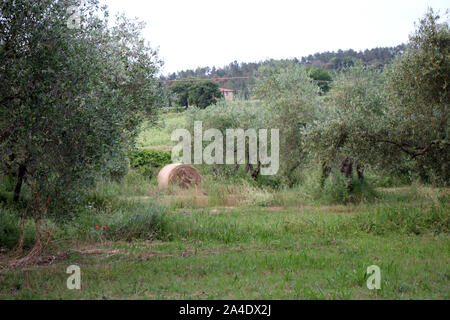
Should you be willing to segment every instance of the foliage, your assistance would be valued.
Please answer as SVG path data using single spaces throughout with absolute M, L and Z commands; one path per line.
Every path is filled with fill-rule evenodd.
M 4 206 L 0 206 L 0 248 L 12 249 L 18 245 L 21 234 L 21 217 L 12 208 L 8 208 Z M 35 225 L 33 220 L 27 217 L 24 223 L 24 240 L 23 238 L 25 248 L 31 248 L 34 243 L 36 238 Z
M 307 134 L 307 145 L 315 159 L 332 167 L 337 167 L 346 156 L 352 157 L 354 161 L 367 165 L 379 166 L 379 169 L 386 168 L 386 157 L 376 148 L 380 147 L 373 143 L 368 143 L 364 138 L 365 134 L 376 132 L 383 126 L 383 113 L 386 108 L 382 74 L 379 70 L 358 64 L 337 76 L 327 98 L 326 111 L 326 118 L 316 122 L 310 128 Z M 402 154 L 394 153 L 389 161 L 395 156 L 402 160 Z M 395 163 L 403 163 L 401 160 Z
M 198 107 L 203 109 L 210 105 L 214 104 L 223 95 L 220 91 L 217 83 L 207 80 L 198 81 L 190 80 L 176 81 L 169 87 L 170 91 L 176 95 L 176 101 L 178 105 L 188 107 L 189 105 Z
M 253 129 L 257 132 L 261 129 L 268 128 L 271 114 L 269 113 L 268 109 L 263 106 L 261 102 L 236 99 L 230 102 L 221 101 L 203 110 L 196 108 L 189 109 L 187 115 L 187 123 L 186 127 L 191 131 L 191 135 L 193 136 L 194 121 L 202 121 L 202 128 L 204 131 L 212 128 L 219 130 L 224 138 L 223 142 L 224 162 L 225 160 L 226 129 L 242 129 L 244 130 Z M 228 176 L 237 174 L 239 166 L 234 165 L 216 164 L 214 170 L 216 174 Z M 256 168 L 251 165 L 246 165 L 246 174 L 252 174 Z M 246 164 L 248 163 L 248 152 L 249 148 L 247 138 L 245 147 L 246 151 Z
M 120 153 L 120 156 L 112 157 L 111 158 L 107 160 L 107 162 L 105 166 L 105 171 L 108 173 L 104 176 L 107 176 L 113 180 L 118 181 L 122 180 L 126 175 L 130 167 L 129 159 L 127 157 L 123 157 Z
M 131 159 L 133 167 L 139 167 L 143 166 L 150 165 L 154 167 L 162 167 L 170 163 L 171 159 L 171 153 L 167 151 L 163 151 L 150 149 L 144 149 L 137 151 L 131 153 Z
M 416 33 L 412 35 L 405 54 L 399 57 L 384 72 L 358 64 L 338 75 L 327 98 L 329 111 L 326 119 L 315 124 L 308 133 L 308 145 L 317 158 L 329 165 L 338 163 L 348 155 L 357 163 L 375 168 L 381 172 L 410 177 L 421 176 L 425 181 L 448 185 L 450 179 L 448 165 L 450 161 L 450 152 L 448 146 L 448 89 L 450 64 L 449 60 L 450 36 L 447 23 L 438 23 L 439 17 L 431 11 L 420 22 Z
M 426 181 L 441 183 L 450 183 L 450 174 L 449 107 L 450 96 L 448 87 L 450 82 L 450 41 L 449 18 L 447 13 L 446 20 L 440 22 L 440 16 L 430 9 L 417 26 L 415 33 L 411 35 L 407 50 L 404 55 L 398 57 L 387 71 L 386 91 L 389 98 L 390 107 L 387 115 L 384 130 L 373 139 L 378 141 L 391 144 L 415 161 L 419 175 Z
M 193 105 L 203 109 L 210 105 L 216 103 L 218 99 L 222 97 L 222 94 L 219 89 L 219 85 L 217 83 L 207 80 L 203 81 L 198 81 L 193 84 L 189 89 L 189 94 L 188 101 L 189 105 Z
M 171 152 L 167 151 L 163 151 L 151 149 L 141 149 L 143 150 L 135 151 L 131 152 L 130 156 L 131 164 L 133 168 L 138 168 L 142 174 L 148 176 L 152 176 L 155 171 L 171 163 Z
M 321 89 L 322 93 L 327 93 L 330 89 L 330 83 L 332 80 L 332 78 L 330 74 L 327 70 L 315 67 L 308 67 L 307 70 L 309 72 L 309 76 L 314 80 L 315 80 L 320 89 Z
M 193 84 L 193 81 L 185 80 L 181 81 L 176 81 L 169 87 L 169 91 L 173 94 L 175 95 L 175 103 L 180 106 L 188 107 L 189 89 Z
M 223 67 L 199 67 L 195 69 L 181 71 L 164 76 L 160 76 L 162 80 L 170 80 L 196 78 L 216 80 L 220 80 L 221 85 L 226 88 L 234 90 L 237 96 L 244 99 L 251 99 L 251 91 L 255 84 L 258 71 L 262 65 L 275 62 L 275 60 L 269 60 L 265 61 L 248 63 L 235 61 Z M 388 64 L 397 56 L 403 53 L 405 49 L 405 45 L 400 45 L 393 47 L 379 47 L 358 52 L 354 50 L 339 50 L 335 52 L 327 52 L 317 53 L 303 57 L 299 59 L 295 58 L 290 61 L 297 64 L 331 70 L 342 70 L 343 66 L 349 66 L 359 61 L 366 65 L 375 67 L 381 69 Z M 282 60 L 277 61 L 282 62 Z
M 357 62 L 361 62 L 365 65 L 374 67 L 381 69 L 388 64 L 397 56 L 403 53 L 405 49 L 405 45 L 402 44 L 394 47 L 379 47 L 358 52 L 352 49 L 346 50 L 339 50 L 336 52 L 327 52 L 317 53 L 301 58 L 301 63 L 318 67 L 323 68 L 338 70 L 352 66 Z
M 67 25 L 71 13 L 66 9 L 71 5 L 78 6 L 78 1 L 66 0 L 46 0 L 37 2 L 22 0 L 2 1 L 0 8 L 0 101 L 2 105 L 0 112 L 1 135 L 0 140 L 1 168 L 7 174 L 17 175 L 19 188 L 22 180 L 39 192 L 42 199 L 51 199 L 51 203 L 58 204 L 58 213 L 64 212 L 62 204 L 79 201 L 82 189 L 95 181 L 96 177 L 111 168 L 115 175 L 124 175 L 126 164 L 107 165 L 112 161 L 123 161 L 127 150 L 137 133 L 138 126 L 144 118 L 154 119 L 159 97 L 160 87 L 155 79 L 160 63 L 155 52 L 145 43 L 140 34 L 143 25 L 119 16 L 113 28 L 108 27 L 108 15 L 105 9 L 100 9 L 97 0 L 86 1 L 80 8 L 81 20 L 80 28 L 69 29 Z
M 321 169 L 319 165 L 314 165 L 308 167 L 302 172 L 300 182 L 296 190 L 298 195 L 302 198 L 308 199 L 314 203 L 331 204 L 345 204 L 372 203 L 379 198 L 379 195 L 374 188 L 372 181 L 367 178 L 363 180 L 358 179 L 356 175 L 352 176 L 353 189 L 350 192 L 347 187 L 347 182 L 343 176 L 338 170 L 334 169 L 331 171 L 329 176 L 323 181 Z
M 225 137 L 226 129 L 242 128 L 244 130 L 253 128 L 253 129 L 258 130 L 265 127 L 269 120 L 267 111 L 261 103 L 257 101 L 236 100 L 229 102 L 220 101 L 206 109 L 202 110 L 193 108 L 186 113 L 188 128 L 193 128 L 193 121 L 202 121 L 202 125 L 204 130 L 211 128 L 215 128 L 221 131 Z
M 328 69 L 332 69 L 340 71 L 344 70 L 353 66 L 360 61 L 352 57 L 334 57 L 324 66 Z
M 270 116 L 267 127 L 280 129 L 280 164 L 281 174 L 285 177 L 293 184 L 296 178 L 293 174 L 295 170 L 305 164 L 308 155 L 305 146 L 305 133 L 313 123 L 321 117 L 322 110 L 321 109 L 322 102 L 319 96 L 320 90 L 316 83 L 311 79 L 303 66 L 288 61 L 286 62 L 279 62 L 269 63 L 261 67 L 259 71 L 259 76 L 255 90 L 255 96 L 262 100 Z
M 251 87 L 255 84 L 254 76 L 261 63 L 239 63 L 235 61 L 222 68 L 211 67 L 200 67 L 194 70 L 186 70 L 171 74 L 167 76 L 161 76 L 161 79 L 166 80 L 186 79 L 195 78 L 216 80 L 220 80 L 221 85 L 226 88 L 234 90 L 237 94 L 238 97 L 248 99 L 251 94 Z

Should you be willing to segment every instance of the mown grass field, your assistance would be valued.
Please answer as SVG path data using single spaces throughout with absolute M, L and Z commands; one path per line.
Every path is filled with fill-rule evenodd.
M 89 203 L 75 216 L 65 223 L 48 221 L 48 226 L 53 227 L 53 240 L 37 263 L 14 268 L 7 265 L 14 251 L 3 249 L 0 253 L 0 299 L 450 299 L 450 225 L 449 190 L 416 185 L 392 188 L 377 188 L 374 200 L 336 204 L 326 199 L 314 200 L 305 188 L 281 189 L 264 189 L 245 181 L 219 181 L 211 175 L 204 175 L 202 190 L 158 189 L 154 177 L 149 179 L 132 170 L 122 183 L 105 182 L 92 191 Z M 169 130 L 164 128 L 159 137 L 144 132 L 140 139 L 142 147 L 168 145 Z M 81 290 L 68 290 L 66 267 L 77 264 L 81 269 Z M 366 268 L 375 264 L 381 268 L 381 290 L 368 290 Z M 168 118 L 175 124 L 182 120 L 176 115 Z M 2 217 L 13 215 L 4 209 Z

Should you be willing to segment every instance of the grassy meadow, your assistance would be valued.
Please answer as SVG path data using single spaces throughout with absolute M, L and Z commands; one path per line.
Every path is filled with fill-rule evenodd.
M 313 183 L 293 188 L 276 188 L 262 187 L 250 179 L 236 177 L 219 179 L 204 168 L 200 168 L 204 184 L 201 189 L 182 190 L 175 187 L 163 190 L 158 189 L 155 177 L 147 177 L 132 169 L 122 182 L 105 181 L 90 192 L 88 202 L 73 216 L 61 221 L 48 218 L 42 228 L 52 232 L 52 240 L 38 261 L 31 265 L 12 267 L 8 265 L 18 234 L 20 220 L 14 210 L 1 207 L 0 239 L 5 246 L 0 253 L 0 299 L 450 299 L 450 285 L 449 189 L 428 187 L 417 183 L 405 186 L 368 176 L 371 185 L 357 194 L 358 199 L 337 202 L 332 190 L 322 197 Z M 163 116 L 160 128 L 145 129 L 137 140 L 140 148 L 171 149 L 170 132 L 183 122 L 184 115 L 176 113 Z M 77 264 L 81 269 L 81 290 L 68 290 L 66 267 Z M 367 289 L 367 266 L 378 265 L 381 271 L 381 290 Z M 34 239 L 33 219 L 26 219 L 25 247 L 30 247 Z

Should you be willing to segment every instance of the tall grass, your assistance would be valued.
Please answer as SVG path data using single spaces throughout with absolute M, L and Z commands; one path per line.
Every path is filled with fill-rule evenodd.
M 160 239 L 165 237 L 165 216 L 166 212 L 165 208 L 152 203 L 130 202 L 123 202 L 121 207 L 106 211 L 90 208 L 85 208 L 72 220 L 60 225 L 60 231 L 57 236 L 60 239 L 66 240 L 93 241 L 100 242 L 104 240 L 118 241 L 147 240 Z
M 18 245 L 21 234 L 21 211 L 14 208 L 7 208 L 3 206 L 0 206 L 0 248 L 12 249 Z M 33 219 L 29 217 L 25 217 L 24 228 L 24 238 L 23 247 L 26 249 L 32 247 L 36 240 L 36 232 L 35 223 Z M 42 232 L 46 230 L 59 235 L 60 230 L 54 222 L 49 219 L 44 219 L 41 223 L 40 228 Z
M 301 197 L 315 203 L 322 204 L 332 204 L 365 203 L 370 203 L 375 201 L 379 196 L 370 180 L 367 178 L 361 181 L 356 177 L 356 173 L 352 178 L 352 183 L 353 187 L 351 191 L 347 188 L 347 184 L 343 176 L 337 170 L 333 170 L 329 176 L 325 180 L 322 185 L 321 175 L 321 171 L 318 167 L 307 169 L 303 175 L 302 181 L 297 188 Z
M 353 190 L 349 193 L 340 174 L 336 172 L 320 186 L 320 172 L 312 170 L 305 175 L 301 184 L 293 188 L 260 186 L 258 182 L 241 175 L 225 176 L 220 179 L 210 172 L 201 169 L 203 176 L 203 187 L 198 190 L 184 190 L 174 187 L 158 189 L 155 178 L 151 179 L 131 170 L 122 182 L 103 181 L 90 191 L 87 198 L 72 215 L 56 222 L 47 219 L 46 224 L 56 226 L 53 238 L 98 241 L 106 240 L 163 239 L 170 237 L 212 239 L 223 241 L 231 241 L 261 237 L 281 237 L 298 232 L 323 235 L 336 234 L 346 235 L 355 232 L 381 234 L 394 232 L 404 234 L 448 233 L 449 223 L 449 190 L 425 187 L 420 185 L 375 191 L 370 180 L 361 182 L 355 178 Z M 0 210 L 0 247 L 12 248 L 16 245 L 20 235 L 20 209 L 4 205 Z M 305 216 L 294 221 L 286 221 L 279 210 L 291 210 L 298 207 Z M 34 221 L 26 219 L 26 246 L 30 246 L 35 240 Z M 234 214 L 242 214 L 244 218 L 239 219 L 239 223 L 220 212 L 220 208 L 226 206 Z M 182 208 L 189 212 L 197 211 L 205 206 L 205 214 L 181 215 L 178 209 Z M 270 206 L 278 206 L 275 211 L 268 210 L 264 213 L 252 214 Z M 360 213 L 343 216 L 340 212 L 352 213 L 356 211 Z M 324 204 L 328 205 L 333 214 L 327 213 Z M 210 215 L 211 207 L 220 214 Z
M 322 238 L 325 242 L 331 239 L 346 239 L 365 234 L 382 235 L 408 235 L 412 236 L 430 234 L 436 235 L 449 233 L 449 214 L 448 207 L 439 206 L 427 209 L 421 208 L 410 208 L 379 205 L 375 207 L 369 208 L 355 214 L 333 214 L 317 212 L 308 212 L 295 216 L 286 212 L 261 211 L 261 209 L 245 208 L 219 212 L 213 215 L 207 210 L 198 210 L 190 214 L 168 214 L 165 218 L 165 227 L 171 239 L 187 239 L 191 241 L 218 241 L 226 244 L 239 243 L 247 243 L 257 241 L 277 241 L 286 245 L 292 244 L 300 236 L 313 238 L 317 237 Z
M 439 234 L 440 233 L 448 233 L 450 230 L 450 207 L 446 204 L 441 206 L 432 206 L 431 208 L 411 207 L 402 206 L 398 207 L 379 207 L 366 213 L 357 214 L 354 219 L 358 229 L 362 231 L 379 235 L 393 232 L 401 234 L 410 234 L 419 235 L 429 233 Z

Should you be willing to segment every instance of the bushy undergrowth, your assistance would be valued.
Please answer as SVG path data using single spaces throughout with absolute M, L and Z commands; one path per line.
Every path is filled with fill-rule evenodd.
M 281 238 L 286 233 L 307 233 L 327 236 L 334 235 L 345 235 L 357 232 L 378 234 L 393 233 L 419 235 L 429 233 L 449 233 L 449 194 L 446 190 L 427 187 L 420 185 L 375 191 L 370 177 L 362 183 L 355 178 L 352 192 L 348 192 L 345 182 L 339 172 L 332 174 L 321 187 L 319 170 L 312 170 L 305 174 L 301 184 L 295 187 L 261 187 L 258 182 L 244 174 L 228 175 L 218 178 L 209 170 L 200 168 L 203 178 L 202 190 L 180 190 L 176 188 L 158 189 L 154 180 L 144 176 L 135 170 L 131 170 L 122 182 L 103 181 L 90 191 L 86 199 L 73 214 L 57 220 L 46 219 L 43 224 L 53 227 L 53 239 L 59 240 L 100 241 L 106 240 L 123 241 L 195 237 L 208 238 L 226 241 L 266 236 L 271 234 Z M 217 215 L 205 214 L 200 217 L 196 215 L 179 215 L 171 211 L 183 208 L 220 207 L 224 206 L 231 208 L 244 215 L 247 210 L 257 210 L 262 207 L 277 206 L 287 208 L 310 208 L 305 218 L 294 223 L 281 220 L 274 221 L 274 225 L 268 222 L 254 228 L 250 221 L 241 225 L 230 224 L 226 215 Z M 0 208 L 0 247 L 11 249 L 17 244 L 20 236 L 20 209 L 7 204 Z M 349 212 L 355 212 L 353 204 L 358 204 L 357 215 L 322 214 L 322 204 L 342 205 L 347 203 Z M 25 247 L 31 247 L 35 240 L 35 228 L 33 219 L 27 218 L 25 226 Z
M 0 248 L 13 249 L 19 242 L 21 234 L 21 214 L 18 210 L 11 208 L 7 208 L 0 206 Z M 23 245 L 25 249 L 31 248 L 34 244 L 36 240 L 36 231 L 34 219 L 26 216 L 24 224 L 24 240 Z M 41 232 L 48 231 L 55 235 L 60 235 L 60 229 L 54 222 L 49 219 L 44 219 L 40 225 Z
M 398 187 L 402 186 L 409 185 L 412 183 L 412 178 L 407 175 L 406 174 L 402 176 L 384 175 L 380 176 L 380 175 L 369 174 L 365 175 L 370 179 L 374 186 L 378 187 L 387 188 Z
M 21 233 L 20 229 L 21 219 L 18 214 L 10 210 L 4 208 L 0 208 L 0 247 L 11 249 L 17 245 L 19 241 Z M 25 224 L 24 243 L 25 248 L 30 247 L 34 244 L 35 240 L 35 232 L 34 223 L 31 219 L 27 219 Z
M 123 203 L 121 207 L 110 212 L 101 212 L 87 209 L 82 212 L 72 221 L 67 224 L 67 228 L 65 236 L 72 239 L 85 240 L 111 240 L 115 241 L 119 240 L 130 241 L 135 239 L 146 240 L 162 238 L 164 236 L 165 224 L 165 209 L 154 204 L 145 204 L 134 202 Z
M 131 197 L 148 196 L 153 189 L 154 191 L 156 184 L 156 180 L 143 175 L 137 170 L 132 169 L 121 182 L 104 180 L 98 182 L 96 186 L 89 191 L 84 201 L 84 206 L 91 207 L 102 211 L 111 210 L 115 208 L 119 208 Z
M 142 175 L 150 177 L 156 176 L 157 172 L 163 167 L 168 164 L 172 163 L 171 156 L 171 152 L 151 149 L 142 149 L 144 150 L 135 151 L 130 154 L 130 159 L 132 167 L 137 169 Z
M 145 240 L 161 238 L 164 234 L 165 210 L 162 208 L 153 204 L 150 204 L 146 206 L 136 206 L 127 210 L 120 210 L 114 213 L 113 215 L 104 217 L 104 221 L 103 223 L 109 226 L 106 233 L 106 238 L 113 240 L 125 240 L 129 241 L 135 239 L 145 239 Z
M 14 180 L 12 176 L 10 175 L 0 175 L 0 203 L 6 203 L 10 201 L 12 199 L 14 187 Z
M 330 175 L 322 183 L 321 178 L 321 169 L 313 168 L 303 175 L 302 181 L 298 187 L 300 195 L 306 199 L 315 202 L 329 204 L 366 203 L 374 202 L 377 199 L 378 195 L 372 182 L 367 177 L 361 181 L 354 175 L 352 179 L 352 189 L 348 190 L 347 183 L 341 173 L 336 170 L 333 170 Z
M 51 230 L 52 240 L 69 240 L 90 241 L 117 240 L 130 241 L 135 239 L 144 240 L 160 239 L 165 237 L 166 213 L 166 209 L 155 204 L 126 201 L 121 202 L 117 202 L 112 205 L 105 208 L 96 208 L 92 206 L 88 206 L 79 209 L 76 215 L 66 219 L 55 222 L 49 219 L 44 219 L 42 223 L 41 229 L 46 230 Z M 18 244 L 21 232 L 20 227 L 21 219 L 19 211 L 10 209 L 0 208 L 0 248 L 12 249 Z M 31 248 L 36 240 L 35 222 L 30 218 L 25 219 L 25 227 L 24 248 Z M 108 200 L 102 200 L 103 204 Z

